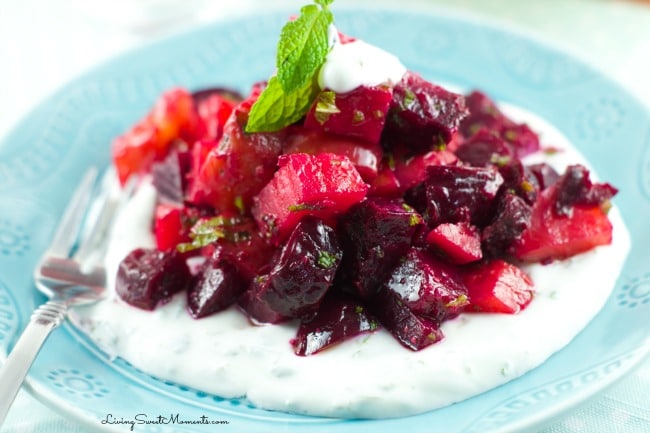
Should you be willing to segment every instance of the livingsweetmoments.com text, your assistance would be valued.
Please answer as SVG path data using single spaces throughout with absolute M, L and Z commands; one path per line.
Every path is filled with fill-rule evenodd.
M 130 418 L 118 416 L 108 413 L 105 418 L 101 420 L 101 424 L 108 425 L 123 425 L 128 427 L 130 431 L 135 431 L 135 427 L 139 425 L 166 425 L 170 424 L 179 425 L 204 425 L 208 426 L 221 425 L 226 425 L 230 422 L 226 420 L 213 420 L 204 415 L 194 419 L 182 417 L 179 413 L 168 415 L 170 416 L 158 415 L 152 417 L 146 414 L 142 413 L 137 414 Z

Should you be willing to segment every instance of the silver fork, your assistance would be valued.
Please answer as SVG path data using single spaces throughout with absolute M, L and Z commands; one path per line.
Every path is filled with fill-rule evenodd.
M 105 292 L 106 274 L 100 260 L 105 251 L 107 234 L 115 212 L 132 190 L 132 186 L 125 188 L 124 192 L 117 195 L 111 192 L 106 178 L 98 197 L 94 197 L 95 186 L 98 173 L 97 169 L 91 168 L 86 172 L 65 211 L 53 240 L 34 272 L 34 279 L 36 287 L 49 298 L 47 302 L 35 310 L 28 324 L 0 370 L 0 426 L 1 426 L 39 350 L 51 332 L 64 321 L 69 306 L 95 302 L 103 298 Z

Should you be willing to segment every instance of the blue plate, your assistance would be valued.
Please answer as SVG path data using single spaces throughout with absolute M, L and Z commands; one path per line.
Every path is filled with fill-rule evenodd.
M 430 79 L 466 88 L 481 88 L 499 100 L 521 106 L 549 120 L 581 150 L 602 177 L 621 189 L 616 201 L 633 237 L 632 252 L 605 308 L 572 343 L 535 370 L 516 380 L 464 402 L 418 416 L 380 421 L 352 421 L 298 416 L 256 409 L 243 400 L 229 400 L 151 378 L 120 360 L 113 362 L 69 326 L 52 335 L 31 370 L 26 386 L 43 402 L 95 428 L 124 432 L 131 422 L 179 413 L 178 421 L 227 421 L 229 431 L 282 432 L 377 432 L 409 431 L 481 433 L 518 431 L 548 420 L 613 383 L 642 360 L 649 350 L 648 325 L 650 303 L 650 116 L 632 96 L 591 68 L 558 51 L 526 37 L 484 23 L 428 10 L 342 10 L 336 14 L 338 28 L 398 54 L 406 66 Z M 71 82 L 25 118 L 0 144 L 0 356 L 5 356 L 34 308 L 44 300 L 34 289 L 30 272 L 46 246 L 73 187 L 89 164 L 108 165 L 110 141 L 146 111 L 162 90 L 179 84 L 193 90 L 213 85 L 231 86 L 246 91 L 251 84 L 272 74 L 275 46 L 280 29 L 290 10 L 207 26 L 122 56 Z M 212 431 L 216 426 L 173 423 L 136 425 L 135 430 L 169 433 Z

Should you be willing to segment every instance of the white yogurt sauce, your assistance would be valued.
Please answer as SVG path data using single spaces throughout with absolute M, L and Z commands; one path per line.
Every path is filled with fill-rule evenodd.
M 360 40 L 356 40 L 345 44 L 339 44 L 335 38 L 332 48 L 328 54 L 326 60 L 319 73 L 319 86 L 323 89 L 328 89 L 338 93 L 346 93 L 362 85 L 371 86 L 377 86 L 383 84 L 395 84 L 400 81 L 407 70 L 397 57 L 377 47 Z
M 245 396 L 257 407 L 319 416 L 378 418 L 401 416 L 424 412 L 471 397 L 519 376 L 545 361 L 548 357 L 571 341 L 601 309 L 615 284 L 629 249 L 629 236 L 617 209 L 613 208 L 609 214 L 614 227 L 613 243 L 573 258 L 546 266 L 534 265 L 524 268 L 535 282 L 536 294 L 530 305 L 518 315 L 466 314 L 443 324 L 444 340 L 419 352 L 413 352 L 403 347 L 385 330 L 357 337 L 310 357 L 295 356 L 290 343 L 298 328 L 295 323 L 255 327 L 235 308 L 196 321 L 186 312 L 185 295 L 180 293 L 168 303 L 151 312 L 140 310 L 123 303 L 112 293 L 109 298 L 95 305 L 74 309 L 71 319 L 109 354 L 126 360 L 136 367 L 155 376 L 228 398 Z M 114 270 L 121 259 L 134 247 L 154 245 L 150 227 L 156 192 L 145 184 L 117 220 L 107 265 Z M 534 155 L 530 161 L 543 158 L 561 172 L 570 163 L 586 163 L 560 132 L 538 117 L 513 107 L 503 107 L 515 119 L 526 122 L 543 136 L 541 141 L 565 150 L 553 155 Z M 328 68 L 324 73 L 326 86 L 336 91 L 346 91 L 357 79 L 369 84 L 361 74 L 370 73 L 372 82 L 385 81 L 386 77 L 374 77 L 374 71 L 385 67 L 361 62 L 356 76 L 332 78 L 341 73 Z M 334 47 L 332 58 L 358 55 L 367 50 L 377 50 L 359 42 Z M 344 61 L 327 59 L 330 64 Z

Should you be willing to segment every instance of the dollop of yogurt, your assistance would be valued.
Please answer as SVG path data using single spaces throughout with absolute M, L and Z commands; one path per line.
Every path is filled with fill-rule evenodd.
M 362 85 L 369 86 L 377 86 L 383 84 L 393 85 L 400 81 L 406 71 L 405 67 L 396 56 L 380 48 L 360 40 L 342 44 L 335 38 L 333 45 L 319 73 L 319 84 L 322 89 L 328 89 L 338 93 L 346 93 Z

